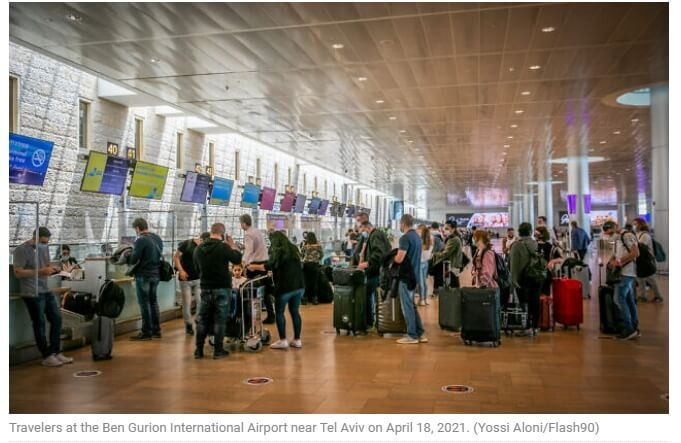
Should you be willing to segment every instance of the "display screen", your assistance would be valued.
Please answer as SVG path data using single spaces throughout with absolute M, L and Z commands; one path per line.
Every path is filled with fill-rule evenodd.
M 292 192 L 286 192 L 283 197 L 280 204 L 280 211 L 283 212 L 290 212 L 291 210 L 296 197 L 296 194 Z
M 308 214 L 313 215 L 318 213 L 321 202 L 321 199 L 316 197 L 311 199 L 308 208 Z
M 242 196 L 241 207 L 254 209 L 258 207 L 258 205 L 260 194 L 260 187 L 254 184 L 245 184 Z
M 326 215 L 328 207 L 329 207 L 329 200 L 322 200 L 319 207 L 318 212 L 318 214 L 322 216 Z
M 206 203 L 206 199 L 210 182 L 210 176 L 192 171 L 187 171 L 185 180 L 180 197 L 180 201 L 194 203 Z
M 355 216 L 356 211 L 356 207 L 353 205 L 347 205 L 346 213 L 345 215 L 350 218 Z
M 404 213 L 404 202 L 402 201 L 397 201 L 393 202 L 393 216 L 392 220 L 400 220 Z
M 210 204 L 226 206 L 229 205 L 233 188 L 233 180 L 215 177 L 213 181 L 213 185 L 211 193 L 209 202 Z
M 108 155 L 104 153 L 95 151 L 90 151 L 81 184 L 80 190 L 84 192 L 90 192 L 117 195 L 121 195 L 124 189 L 128 173 L 128 168 L 129 164 L 127 159 Z
M 53 142 L 37 139 L 17 134 L 9 133 L 9 183 L 42 186 L 47 171 L 53 148 Z
M 458 227 L 468 227 L 470 221 L 474 213 L 446 213 L 446 221 L 455 221 Z
M 295 204 L 295 208 L 294 206 L 293 212 L 298 213 L 303 213 L 305 207 L 306 197 L 304 194 L 297 194 Z
M 613 221 L 617 223 L 618 221 L 617 210 L 595 210 L 588 214 L 591 220 L 591 226 L 602 226 L 605 222 L 609 220 Z
M 129 195 L 133 197 L 157 200 L 161 200 L 167 178 L 168 168 L 166 167 L 145 162 L 137 161 L 135 167 L 130 186 Z
M 273 188 L 264 187 L 262 190 L 262 193 L 260 205 L 260 209 L 267 210 L 271 211 L 273 208 L 276 195 L 276 190 Z
M 474 213 L 471 218 L 469 222 L 468 227 L 488 228 L 501 228 L 508 227 L 508 212 L 502 212 L 500 213 Z
M 336 207 L 336 213 L 335 215 L 339 217 L 343 217 L 345 215 L 346 205 L 341 203 L 339 203 Z

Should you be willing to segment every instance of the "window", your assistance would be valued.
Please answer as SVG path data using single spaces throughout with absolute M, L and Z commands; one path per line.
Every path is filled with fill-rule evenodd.
M 89 138 L 90 124 L 89 126 L 90 118 L 90 102 L 85 100 L 80 99 L 79 102 L 79 147 L 83 149 L 89 148 L 90 144 Z
M 262 159 L 258 158 L 256 160 L 256 179 L 260 179 L 261 177 L 261 160 Z
M 307 192 L 307 177 L 306 173 L 303 173 L 303 194 L 306 194 Z
M 19 81 L 17 77 L 10 76 L 9 79 L 9 128 L 10 132 L 18 132 L 18 108 L 19 104 L 18 99 L 18 83 Z
M 135 158 L 138 160 L 142 160 L 144 145 L 143 147 L 144 141 L 144 136 L 143 132 L 144 126 L 144 119 L 137 117 L 135 119 L 134 145 L 135 151 Z
M 314 180 L 314 191 L 318 191 L 318 179 L 315 175 Z
M 328 180 L 325 179 L 324 182 L 324 197 L 328 199 Z
M 274 165 L 274 187 L 277 188 L 278 188 L 279 184 L 279 165 L 280 164 L 276 163 Z
M 235 172 L 234 176 L 236 181 L 240 180 L 240 153 L 239 151 L 235 151 Z
M 209 153 L 209 165 L 211 169 L 213 176 L 215 173 L 215 143 L 211 141 L 211 142 L 208 143 Z
M 176 135 L 176 168 L 178 169 L 182 169 L 183 165 L 183 157 L 184 153 L 183 144 L 183 133 L 178 131 Z
M 286 184 L 288 185 L 292 185 L 292 168 L 290 167 L 288 167 L 288 179 Z

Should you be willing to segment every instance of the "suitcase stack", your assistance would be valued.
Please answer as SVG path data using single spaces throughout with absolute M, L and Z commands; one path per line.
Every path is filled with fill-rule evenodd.
M 583 310 L 582 283 L 577 280 L 565 278 L 554 278 L 552 283 L 554 316 L 555 322 L 561 324 L 566 328 L 570 326 L 576 326 L 578 330 L 583 320 Z
M 457 332 L 461 329 L 462 318 L 461 309 L 461 288 L 451 288 L 451 280 L 448 278 L 449 274 L 449 262 L 445 261 L 443 266 L 444 282 L 444 287 L 440 290 L 439 299 L 438 315 L 439 319 L 439 325 L 441 329 L 450 331 Z
M 364 271 L 354 268 L 336 268 L 333 270 L 334 292 L 334 324 L 337 334 L 342 330 L 346 330 L 349 336 L 351 334 L 355 335 L 359 332 L 366 332 L 367 328 L 366 304 L 366 287 L 364 281 Z
M 462 318 L 461 337 L 466 345 L 470 345 L 474 342 L 491 342 L 495 348 L 501 344 L 500 333 L 501 329 L 500 322 L 500 306 L 498 289 L 494 288 L 461 288 L 461 310 Z
M 399 298 L 387 297 L 383 298 L 383 292 L 381 288 L 377 288 L 376 306 L 377 332 L 381 336 L 385 334 L 406 334 L 407 328 Z

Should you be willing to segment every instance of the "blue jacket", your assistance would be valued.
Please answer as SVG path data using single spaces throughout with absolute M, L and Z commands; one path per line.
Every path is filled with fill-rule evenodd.
M 588 247 L 591 241 L 588 235 L 584 229 L 578 227 L 573 229 L 571 233 L 571 241 L 573 250 L 586 250 Z

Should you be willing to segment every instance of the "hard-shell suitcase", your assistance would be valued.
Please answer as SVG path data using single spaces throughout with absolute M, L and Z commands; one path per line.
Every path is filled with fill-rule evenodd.
M 500 333 L 500 309 L 498 288 L 466 288 L 461 288 L 462 318 L 461 337 L 466 345 L 470 345 L 474 342 L 491 342 L 495 347 L 501 344 Z
M 443 261 L 443 276 L 444 286 L 439 293 L 439 302 L 438 311 L 439 325 L 441 329 L 458 332 L 461 327 L 461 292 L 459 288 L 452 288 L 452 275 L 449 261 Z
M 352 267 L 345 268 L 333 268 L 333 284 L 339 286 L 353 286 L 355 287 L 364 284 L 365 278 L 365 274 L 363 270 Z
M 598 292 L 600 327 L 601 332 L 605 334 L 618 334 L 619 310 L 614 301 L 614 288 L 612 287 L 599 284 Z M 599 268 L 599 283 L 602 283 L 601 272 Z M 602 263 L 600 266 L 603 267 Z
M 349 286 L 335 285 L 333 309 L 334 311 L 334 326 L 338 335 L 341 330 L 345 330 L 350 334 L 356 335 L 357 332 L 365 332 L 367 328 L 366 301 L 366 285 L 354 286 Z
M 554 302 L 554 318 L 556 323 L 560 323 L 566 328 L 569 326 L 576 326 L 578 330 L 583 320 L 583 309 L 582 286 L 581 282 L 577 280 L 564 278 L 553 278 L 552 287 Z
M 381 296 L 382 289 L 377 287 L 376 313 L 377 325 L 377 334 L 382 335 L 387 333 L 396 334 L 403 334 L 407 332 L 407 327 L 402 310 L 400 298 L 386 297 L 384 301 Z
M 563 271 L 563 275 L 567 275 L 568 278 L 577 280 L 582 283 L 582 297 L 585 299 L 591 299 L 590 290 L 590 271 L 588 266 L 575 266 L 573 267 L 567 267 L 567 272 Z
M 103 317 L 96 315 L 93 321 L 92 334 L 91 341 L 92 357 L 94 361 L 105 360 L 110 360 L 112 357 L 112 350 L 114 341 L 115 325 L 115 320 L 108 317 Z
M 542 330 L 555 330 L 555 323 L 553 309 L 553 300 L 552 296 L 548 295 L 540 295 L 540 309 L 539 328 Z

